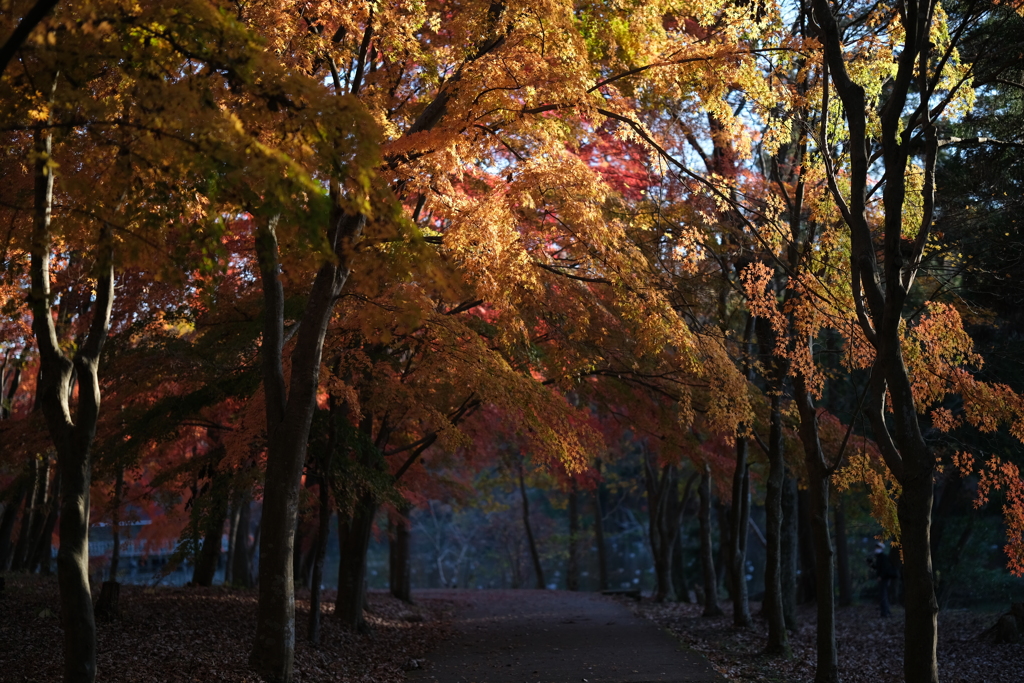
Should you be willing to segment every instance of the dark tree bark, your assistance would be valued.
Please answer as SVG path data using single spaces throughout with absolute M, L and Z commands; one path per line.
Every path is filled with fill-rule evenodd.
M 569 525 L 568 558 L 566 570 L 566 586 L 569 591 L 579 591 L 579 571 L 578 550 L 579 528 L 579 494 L 577 482 L 573 478 L 568 495 L 568 517 Z
M 691 602 L 690 595 L 690 587 L 686 571 L 686 560 L 683 547 L 684 541 L 682 527 L 679 534 L 677 534 L 676 541 L 673 545 L 672 570 L 671 575 L 673 590 L 677 601 L 687 603 Z
M 609 586 L 607 555 L 604 533 L 604 514 L 601 494 L 602 486 L 599 481 L 592 494 L 592 502 L 594 514 L 594 524 L 595 544 L 597 548 L 598 562 L 599 590 L 608 590 Z M 601 464 L 599 459 L 596 464 L 596 469 L 600 474 Z
M 99 367 L 102 350 L 107 337 L 114 293 L 113 244 L 108 228 L 101 229 L 94 259 L 95 295 L 82 304 L 92 310 L 87 336 L 70 359 L 61 347 L 52 313 L 50 286 L 51 213 L 54 178 L 47 165 L 52 151 L 51 135 L 41 132 L 36 137 L 36 152 L 34 200 L 34 232 L 31 250 L 31 292 L 29 300 L 33 318 L 33 330 L 40 356 L 40 379 L 37 397 L 56 451 L 61 479 L 60 544 L 57 558 L 63 632 L 65 683 L 93 683 L 96 665 L 96 633 L 88 573 L 88 538 L 92 447 L 100 408 Z M 77 381 L 77 405 L 72 413 L 72 395 Z M 90 311 L 80 310 L 84 320 Z
M 59 3 L 59 0 L 37 0 L 19 22 L 14 31 L 0 47 L 0 75 L 2 75 L 15 54 L 29 38 L 32 32 Z
M 249 538 L 251 523 L 251 490 L 246 487 L 241 493 L 237 502 L 238 516 L 232 548 L 233 553 L 232 557 L 228 558 L 232 565 L 232 585 L 243 588 L 251 588 L 253 584 L 251 553 Z
M 672 549 L 678 529 L 678 519 L 673 517 L 673 506 L 670 500 L 677 498 L 678 480 L 677 468 L 670 464 L 664 464 L 658 469 L 655 455 L 644 448 L 641 452 L 645 476 L 646 491 L 648 504 L 648 537 L 654 562 L 656 581 L 656 588 L 653 598 L 655 602 L 664 602 L 671 594 L 671 571 Z
M 364 632 L 368 629 L 364 618 L 365 596 L 366 556 L 372 532 L 373 519 L 376 511 L 376 505 L 371 497 L 363 496 L 357 501 L 352 517 L 346 518 L 339 512 L 338 520 L 340 560 L 339 564 L 338 589 L 335 612 L 342 624 L 359 632 Z
M 719 616 L 723 613 L 719 605 L 717 591 L 717 576 L 715 572 L 711 522 L 711 476 L 710 467 L 706 462 L 702 470 L 699 491 L 700 506 L 699 511 L 700 533 L 700 550 L 702 566 L 704 587 L 704 605 L 703 616 L 708 617 Z
M 868 103 L 864 88 L 850 77 L 843 49 L 843 34 L 828 0 L 811 1 L 827 69 L 842 104 L 848 126 L 849 192 L 842 191 L 830 163 L 825 168 L 831 193 L 850 231 L 851 289 L 860 327 L 875 352 L 864 408 L 874 437 L 888 468 L 903 489 L 897 507 L 904 558 L 904 582 L 906 593 L 904 672 L 907 683 L 937 683 L 937 610 L 930 541 L 935 459 L 921 433 L 917 409 L 901 347 L 900 324 L 934 223 L 935 163 L 939 144 L 934 121 L 942 112 L 942 103 L 934 112 L 928 105 L 940 82 L 930 74 L 934 48 L 929 37 L 937 0 L 908 0 L 898 14 L 904 32 L 894 75 L 888 82 L 879 111 L 879 155 L 874 154 L 868 134 Z M 906 194 L 906 171 L 915 147 L 922 151 L 921 218 L 904 233 Z M 873 190 L 873 168 L 880 164 L 884 171 L 880 228 L 871 224 L 867 208 Z M 823 135 L 818 147 L 829 150 L 828 140 Z M 957 33 L 948 49 L 956 48 Z M 914 112 L 905 118 L 908 103 Z M 910 96 L 911 86 L 920 90 Z
M 807 471 L 807 489 L 815 562 L 817 618 L 816 666 L 815 683 L 838 683 L 839 679 L 835 628 L 834 561 L 833 545 L 828 526 L 830 479 L 838 463 L 831 465 L 827 464 L 820 442 L 817 421 L 817 412 L 803 377 L 798 375 L 794 380 L 794 394 L 800 416 L 799 435 L 802 443 Z
M 811 508 L 808 490 L 800 490 L 797 497 L 798 503 L 798 517 L 800 562 L 802 571 L 798 587 L 798 601 L 802 604 L 810 603 L 816 601 L 817 587 L 815 554 L 811 524 Z
M 410 522 L 409 517 L 411 510 L 411 506 L 403 503 L 390 518 L 392 528 L 389 537 L 389 584 L 391 595 L 405 602 L 411 603 L 411 571 Z
M 14 548 L 11 540 L 18 516 L 21 504 L 25 497 L 25 491 L 22 481 L 17 480 L 7 492 L 10 498 L 5 504 L 2 516 L 0 516 L 0 572 L 6 572 L 10 567 Z
M 782 589 L 781 543 L 782 527 L 782 502 L 785 474 L 781 406 L 782 400 L 781 391 L 774 391 L 770 397 L 770 429 L 768 447 L 769 469 L 765 506 L 766 514 L 766 525 L 767 555 L 765 571 L 765 596 L 763 607 L 769 630 L 766 652 L 771 655 L 787 656 L 790 652 L 783 610 Z
M 250 665 L 270 683 L 290 683 L 293 675 L 295 640 L 293 554 L 301 478 L 318 388 L 322 349 L 328 323 L 336 301 L 349 275 L 351 247 L 362 234 L 365 216 L 345 214 L 340 208 L 340 187 L 333 180 L 330 189 L 332 208 L 326 238 L 336 259 L 325 262 L 318 270 L 301 317 L 291 358 L 291 380 L 286 387 L 283 365 L 284 327 L 284 295 L 280 272 L 276 231 L 277 217 L 261 221 L 257 231 L 257 251 L 264 297 L 263 376 L 266 399 L 268 441 L 260 544 L 259 593 L 256 634 L 250 654 Z
M 522 506 L 522 516 L 530 554 L 533 565 L 537 589 L 546 589 L 546 585 L 537 547 L 535 541 L 530 520 L 529 509 L 529 503 L 525 485 L 523 464 L 521 459 L 518 464 L 518 477 Z
M 843 493 L 836 492 L 836 502 L 834 511 L 838 581 L 838 603 L 841 608 L 852 605 L 853 597 L 852 580 L 850 568 L 850 561 Z
M 782 511 L 783 517 L 780 558 L 783 612 L 786 628 L 790 631 L 796 631 L 798 627 L 796 612 L 797 574 L 799 559 L 797 481 L 787 473 L 784 486 Z
M 329 467 L 325 461 L 318 464 L 319 471 L 318 480 L 318 528 L 310 584 L 310 609 L 308 625 L 308 640 L 314 645 L 318 645 L 320 641 L 321 601 L 321 585 L 323 581 L 323 569 L 330 532 L 330 519 L 332 514 L 331 497 L 330 493 L 331 489 Z
M 749 467 L 747 459 L 748 439 L 738 438 L 736 442 L 736 464 L 733 476 L 730 539 L 730 577 L 733 584 L 733 626 L 744 628 L 751 626 L 752 622 L 750 614 L 746 576 L 746 555 L 750 509 L 750 486 Z
M 43 460 L 39 457 L 34 457 L 28 465 L 28 497 L 22 514 L 17 541 L 15 545 L 11 567 L 12 571 L 21 571 L 27 568 L 34 538 L 34 534 L 38 512 L 45 487 L 43 468 Z

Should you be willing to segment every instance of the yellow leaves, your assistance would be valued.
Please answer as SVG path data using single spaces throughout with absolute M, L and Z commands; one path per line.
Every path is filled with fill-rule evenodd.
M 852 484 L 863 483 L 868 489 L 872 515 L 882 526 L 886 536 L 893 539 L 895 544 L 900 543 L 900 530 L 896 504 L 901 492 L 901 488 L 896 480 L 878 458 L 873 458 L 865 453 L 849 455 L 847 465 L 833 475 L 833 482 L 839 491 L 846 491 Z

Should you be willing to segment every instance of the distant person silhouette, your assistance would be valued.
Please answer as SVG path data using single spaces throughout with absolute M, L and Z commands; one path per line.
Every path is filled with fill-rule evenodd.
M 889 587 L 892 580 L 898 577 L 896 568 L 886 551 L 886 544 L 880 540 L 876 546 L 874 553 L 867 559 L 868 563 L 874 570 L 879 581 L 879 590 L 880 614 L 882 618 L 890 618 Z

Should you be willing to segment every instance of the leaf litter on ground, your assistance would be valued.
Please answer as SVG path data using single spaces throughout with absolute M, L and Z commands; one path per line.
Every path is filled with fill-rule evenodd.
M 107 683 L 191 683 L 195 682 L 256 683 L 260 680 L 246 664 L 255 629 L 257 598 L 256 589 L 120 586 L 120 617 L 110 622 L 97 622 L 97 680 Z M 371 632 L 361 635 L 343 627 L 333 617 L 334 591 L 325 591 L 322 609 L 321 646 L 312 646 L 305 640 L 309 608 L 308 591 L 297 591 L 295 675 L 296 683 L 401 683 L 406 670 L 418 667 L 423 655 L 450 632 L 452 605 L 442 600 L 424 599 L 410 605 L 382 593 L 370 592 L 366 617 Z M 6 588 L 0 596 L 0 679 L 6 683 L 51 683 L 62 679 L 62 634 L 56 577 L 7 575 Z
M 690 603 L 657 603 L 645 600 L 635 607 L 637 613 L 668 629 L 689 647 L 704 654 L 718 671 L 729 680 L 759 683 L 809 683 L 814 680 L 816 653 L 816 616 L 814 604 L 798 607 L 798 630 L 790 632 L 791 658 L 768 657 L 762 654 L 767 643 L 767 623 L 757 616 L 761 604 L 751 602 L 754 625 L 747 629 L 733 628 L 730 603 L 723 603 L 724 616 L 707 618 L 701 616 L 702 606 Z M 944 683 L 1021 683 L 1024 679 L 1024 644 L 997 644 L 987 632 L 1003 613 L 965 610 L 944 610 L 939 613 L 938 660 L 940 679 Z M 881 619 L 877 606 L 860 604 L 836 610 L 839 673 L 842 683 L 899 683 L 903 681 L 903 645 L 904 613 L 901 607 L 894 607 L 890 619 Z

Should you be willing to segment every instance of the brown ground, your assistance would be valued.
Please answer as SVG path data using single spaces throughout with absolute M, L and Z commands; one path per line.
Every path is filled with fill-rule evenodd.
M 756 618 L 753 629 L 737 630 L 731 626 L 731 603 L 722 603 L 728 615 L 717 618 L 702 618 L 700 606 L 680 603 L 656 604 L 644 601 L 637 609 L 640 614 L 671 630 L 685 643 L 707 656 L 718 670 L 730 680 L 764 683 L 772 682 L 803 683 L 813 681 L 815 656 L 815 615 L 813 606 L 800 607 L 800 629 L 790 637 L 794 655 L 790 660 L 766 658 L 760 654 L 768 640 L 766 622 Z M 945 683 L 1024 683 L 1024 643 L 1015 645 L 995 644 L 992 639 L 979 637 L 998 619 L 998 613 L 949 610 L 940 612 L 938 654 L 940 680 Z M 844 683 L 896 683 L 902 680 L 903 609 L 895 606 L 891 619 L 880 619 L 876 605 L 860 605 L 838 610 L 837 630 L 840 677 Z M 752 602 L 751 611 L 756 614 L 761 605 Z
M 202 682 L 251 683 L 257 680 L 245 664 L 255 627 L 256 591 L 219 588 L 186 588 L 122 586 L 120 599 L 122 615 L 118 621 L 98 624 L 98 680 L 107 683 L 171 683 Z M 310 683 L 401 683 L 408 668 L 448 632 L 446 612 L 451 604 L 435 599 L 422 599 L 413 608 L 382 594 L 370 595 L 368 620 L 373 633 L 359 636 L 343 629 L 331 619 L 333 593 L 328 593 L 322 624 L 322 646 L 314 649 L 305 642 L 309 595 L 300 593 L 297 608 L 296 681 Z M 62 658 L 56 579 L 6 574 L 6 590 L 0 596 L 0 681 L 7 683 L 53 683 L 61 680 Z

